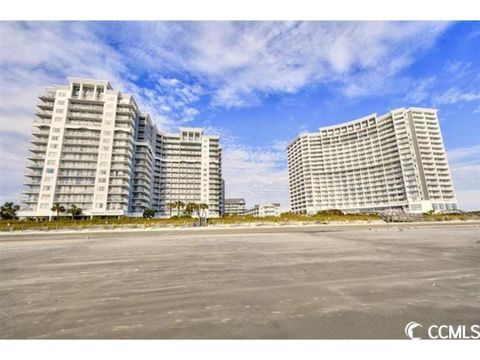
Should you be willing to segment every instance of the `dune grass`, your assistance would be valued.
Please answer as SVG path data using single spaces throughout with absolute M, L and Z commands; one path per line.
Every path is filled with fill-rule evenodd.
M 192 227 L 197 226 L 198 219 L 189 217 L 174 217 L 170 219 L 153 219 L 122 217 L 116 218 L 73 219 L 69 217 L 61 217 L 52 221 L 44 220 L 0 220 L 0 232 L 8 232 L 26 230 L 38 230 L 42 231 L 57 230 L 108 229 L 133 228 L 170 227 Z M 321 212 L 315 215 L 304 215 L 289 213 L 284 213 L 277 217 L 273 216 L 264 217 L 244 216 L 226 216 L 219 218 L 212 218 L 208 220 L 209 225 L 229 225 L 254 224 L 266 225 L 271 224 L 292 224 L 305 223 L 324 224 L 332 222 L 354 222 L 361 221 L 365 222 L 378 221 L 382 221 L 382 218 L 376 214 L 345 214 L 334 210 Z M 480 212 L 472 212 L 464 214 L 431 214 L 427 213 L 423 214 L 423 221 L 444 221 L 480 219 Z

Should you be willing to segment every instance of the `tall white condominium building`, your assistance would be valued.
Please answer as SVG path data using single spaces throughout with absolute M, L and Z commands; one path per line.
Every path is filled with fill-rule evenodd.
M 93 216 L 122 215 L 138 216 L 146 208 L 153 208 L 161 215 L 167 215 L 166 203 L 170 201 L 201 202 L 209 205 L 208 216 L 218 216 L 222 205 L 221 158 L 221 148 L 218 137 L 204 135 L 201 129 L 180 128 L 180 134 L 165 134 L 157 130 L 148 114 L 141 113 L 133 97 L 112 89 L 108 81 L 69 78 L 69 85 L 48 87 L 44 94 L 39 96 L 38 110 L 33 124 L 32 137 L 25 175 L 24 207 L 19 216 L 52 216 L 52 204 L 59 203 L 66 208 L 75 205 L 81 208 L 84 214 Z
M 409 213 L 418 213 L 433 210 L 449 210 L 457 208 L 457 202 L 438 121 L 437 110 L 420 108 L 401 108 L 380 116 L 373 114 L 357 120 L 329 127 L 320 128 L 319 132 L 301 134 L 287 146 L 291 208 L 292 212 L 313 214 L 321 210 L 338 209 L 348 212 L 364 212 L 401 209 Z
M 186 203 L 208 204 L 208 208 L 204 213 L 210 217 L 217 217 L 222 215 L 223 209 L 223 190 L 221 154 L 222 150 L 218 136 L 205 135 L 203 129 L 197 128 L 180 128 L 180 134 L 171 134 L 158 131 L 155 126 L 147 115 L 141 115 L 137 141 L 137 154 L 143 154 L 141 159 L 138 155 L 134 171 L 132 206 L 132 214 L 140 215 L 145 207 L 154 208 L 159 216 L 168 216 L 170 212 L 167 204 L 179 201 Z

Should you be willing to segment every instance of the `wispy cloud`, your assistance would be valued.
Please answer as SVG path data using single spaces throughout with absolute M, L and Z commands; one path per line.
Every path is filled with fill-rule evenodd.
M 312 84 L 335 83 L 349 96 L 359 96 L 370 95 L 385 85 L 387 78 L 393 76 L 413 62 L 419 52 L 432 46 L 437 38 L 448 28 L 449 24 L 441 22 L 229 22 L 197 22 L 193 23 L 174 23 L 170 26 L 141 23 L 129 26 L 125 49 L 136 63 L 142 63 L 149 67 L 187 72 L 211 90 L 211 99 L 214 105 L 230 107 L 248 106 L 273 93 L 292 93 Z
M 431 97 L 431 90 L 436 80 L 436 78 L 432 76 L 425 79 L 415 80 L 413 82 L 410 89 L 405 97 L 405 102 L 412 105 L 419 104 L 427 100 Z
M 468 102 L 473 101 L 480 100 L 480 92 L 468 92 L 462 91 L 457 88 L 451 88 L 443 93 L 439 94 L 434 97 L 434 103 L 438 105 L 447 104 L 455 104 L 459 102 Z

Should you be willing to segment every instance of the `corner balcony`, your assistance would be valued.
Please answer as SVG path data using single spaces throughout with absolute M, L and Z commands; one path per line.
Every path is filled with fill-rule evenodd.
M 40 128 L 34 128 L 32 131 L 32 135 L 39 136 L 43 136 L 48 137 L 50 133 L 51 132 L 47 129 L 44 130 Z
M 31 169 L 43 169 L 44 165 L 44 161 L 28 161 L 26 165 L 26 168 Z
M 43 174 L 43 171 L 33 170 L 27 170 L 24 172 L 24 176 L 29 177 L 39 177 L 41 178 Z
M 36 160 L 45 160 L 45 153 L 32 153 L 32 152 L 27 155 L 27 159 Z
M 33 121 L 33 125 L 36 126 L 50 126 L 51 124 L 51 119 L 36 119 Z
M 54 104 L 54 102 L 52 101 L 42 101 L 37 103 L 36 106 L 42 110 L 53 110 Z
M 38 96 L 41 100 L 45 100 L 49 101 L 54 100 L 56 95 L 55 92 L 45 92 L 47 93 L 43 93 Z
M 38 195 L 40 191 L 40 186 L 28 186 L 21 192 L 24 194 L 29 194 Z
M 52 111 L 44 110 L 40 110 L 35 113 L 38 117 L 43 118 L 51 118 L 53 114 L 53 112 Z

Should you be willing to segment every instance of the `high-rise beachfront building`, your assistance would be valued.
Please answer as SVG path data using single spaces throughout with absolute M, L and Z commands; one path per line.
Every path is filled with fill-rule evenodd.
M 208 205 L 207 216 L 220 216 L 223 205 L 223 197 L 221 164 L 222 150 L 218 136 L 206 135 L 200 128 L 180 128 L 180 134 L 170 134 L 159 131 L 147 114 L 140 111 L 133 97 L 113 89 L 108 81 L 73 78 L 69 78 L 69 85 L 48 87 L 39 97 L 38 109 L 33 125 L 32 135 L 25 175 L 24 207 L 19 215 L 23 217 L 41 217 L 54 215 L 51 209 L 56 202 L 68 209 L 73 205 L 80 207 L 85 215 L 96 216 L 140 216 L 145 208 L 154 208 L 159 216 L 168 216 L 168 203 L 174 201 L 203 203 Z
M 408 213 L 416 213 L 457 209 L 457 202 L 437 115 L 437 110 L 421 108 L 400 108 L 381 116 L 374 114 L 352 121 L 333 126 L 320 128 L 319 132 L 299 134 L 287 147 L 291 209 L 294 213 L 313 214 L 321 210 L 338 209 L 347 212 L 371 212 L 400 209 Z

